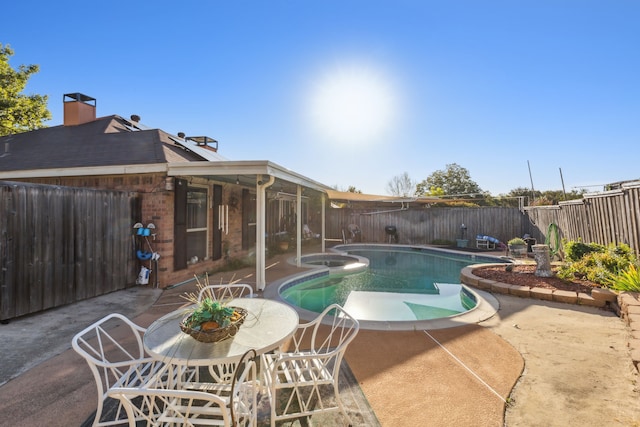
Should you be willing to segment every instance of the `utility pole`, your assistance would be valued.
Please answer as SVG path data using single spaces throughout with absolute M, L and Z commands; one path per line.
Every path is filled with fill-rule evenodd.
M 561 168 L 559 168 L 560 176 L 562 184 L 563 194 L 565 202 L 566 200 L 566 195 L 565 186 L 564 182 Z
M 535 201 L 535 193 L 531 170 L 529 160 L 527 160 L 528 168 L 530 177 L 532 196 L 532 201 Z

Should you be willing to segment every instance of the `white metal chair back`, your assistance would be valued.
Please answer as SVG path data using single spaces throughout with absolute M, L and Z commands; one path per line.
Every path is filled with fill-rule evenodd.
M 199 391 L 137 388 L 115 388 L 109 391 L 109 396 L 120 400 L 125 409 L 128 416 L 129 427 L 136 427 L 138 421 L 147 422 L 142 425 L 153 426 L 231 426 L 231 419 L 226 400 L 218 395 Z
M 258 393 L 261 388 L 257 376 L 257 353 L 253 350 L 249 350 L 241 359 L 235 372 L 231 387 L 231 401 L 229 407 L 232 408 L 231 415 L 235 426 L 249 426 L 253 427 L 257 426 L 258 414 L 258 409 L 257 405 Z
M 214 300 L 222 301 L 236 298 L 249 297 L 253 297 L 253 288 L 247 284 L 220 284 L 218 285 L 208 285 L 203 287 L 199 292 L 198 301 L 208 297 Z
M 198 301 L 209 298 L 215 301 L 228 301 L 233 299 L 246 297 L 253 298 L 253 288 L 247 284 L 237 284 L 226 284 L 208 285 L 201 288 L 198 297 Z M 215 381 L 227 383 L 230 382 L 235 371 L 236 367 L 236 363 L 228 363 L 224 364 L 213 365 L 209 367 L 209 372 Z
M 101 420 L 107 392 L 112 387 L 140 386 L 159 373 L 163 365 L 146 356 L 143 345 L 142 338 L 145 328 L 140 327 L 121 314 L 115 313 L 108 315 L 76 334 L 72 340 L 72 346 L 75 351 L 86 360 L 94 377 L 98 394 L 98 403 L 93 426 L 105 426 L 121 424 L 126 415 L 120 406 L 107 419 Z
M 263 354 L 262 359 L 264 378 L 271 403 L 271 426 L 275 426 L 276 421 L 308 416 L 318 412 L 339 410 L 350 423 L 350 419 L 339 396 L 338 381 L 340 366 L 347 347 L 359 332 L 359 322 L 345 311 L 341 306 L 334 304 L 325 309 L 316 319 L 299 327 L 293 338 L 293 350 L 285 353 Z M 335 405 L 325 405 L 326 397 L 322 389 L 331 386 L 335 397 Z M 288 396 L 283 403 L 278 396 L 283 389 L 287 389 Z
M 113 388 L 107 393 L 110 397 L 119 399 L 127 414 L 130 427 L 134 427 L 142 421 L 144 425 L 155 426 L 165 425 L 190 426 L 230 426 L 253 427 L 257 426 L 257 397 L 259 385 L 256 379 L 256 362 L 252 359 L 240 361 L 241 371 L 235 373 L 234 382 L 226 385 L 217 383 L 190 383 L 191 389 L 187 388 L 169 390 L 164 388 Z
M 317 318 L 308 323 L 300 325 L 293 337 L 294 352 L 299 352 L 307 350 L 314 354 L 343 353 L 347 346 L 355 337 L 359 329 L 359 322 L 349 314 L 338 304 L 332 304 L 325 309 Z

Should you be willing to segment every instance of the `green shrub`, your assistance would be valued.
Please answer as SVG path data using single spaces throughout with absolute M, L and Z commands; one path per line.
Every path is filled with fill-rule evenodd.
M 565 254 L 566 259 L 570 261 L 577 261 L 581 259 L 585 255 L 589 253 L 596 252 L 603 252 L 607 249 L 605 246 L 595 243 L 591 243 L 587 244 L 582 242 L 580 239 L 576 241 L 567 241 L 563 242 L 563 246 Z
M 635 257 L 634 256 L 630 246 L 626 244 L 620 244 L 612 248 L 614 252 L 614 253 L 619 256 L 624 257 L 631 259 Z
M 511 239 L 507 242 L 508 244 L 509 245 L 526 245 L 526 243 L 524 239 L 517 237 Z
M 633 292 L 640 292 L 640 272 L 633 263 L 627 269 L 623 271 L 616 275 L 612 275 L 607 282 L 608 286 L 615 290 Z
M 456 207 L 473 208 L 477 208 L 481 206 L 475 203 L 460 201 L 439 201 L 434 203 L 430 206 L 435 207 Z
M 588 280 L 597 284 L 604 286 L 611 286 L 611 277 L 619 274 L 627 269 L 636 262 L 635 258 L 629 246 L 625 244 L 614 245 L 613 243 L 606 247 L 602 245 L 592 243 L 588 245 L 579 242 L 565 242 L 565 248 L 569 247 L 571 251 L 571 258 L 567 257 L 568 261 L 560 267 L 557 272 L 557 277 L 567 280 L 571 280 L 576 278 Z M 578 254 L 582 254 L 580 258 L 574 259 Z

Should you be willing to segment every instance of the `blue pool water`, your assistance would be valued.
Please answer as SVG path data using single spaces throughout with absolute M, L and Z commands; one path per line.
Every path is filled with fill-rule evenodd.
M 389 245 L 342 245 L 333 249 L 369 259 L 369 268 L 351 274 L 348 269 L 320 273 L 285 283 L 280 289 L 280 296 L 291 304 L 313 312 L 320 312 L 331 303 L 338 303 L 359 320 L 383 320 L 388 321 L 427 320 L 457 315 L 474 308 L 477 303 L 476 295 L 460 284 L 459 277 L 461 269 L 471 264 L 503 261 L 499 258 L 419 247 L 420 248 Z

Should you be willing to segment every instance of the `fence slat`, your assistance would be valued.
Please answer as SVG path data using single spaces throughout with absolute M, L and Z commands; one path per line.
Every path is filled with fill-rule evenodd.
M 37 184 L 0 182 L 0 320 L 5 320 L 118 290 L 134 284 L 136 275 L 131 243 L 131 218 L 140 216 L 133 209 L 140 204 L 134 202 L 139 196 L 134 193 L 105 190 L 95 190 Z

